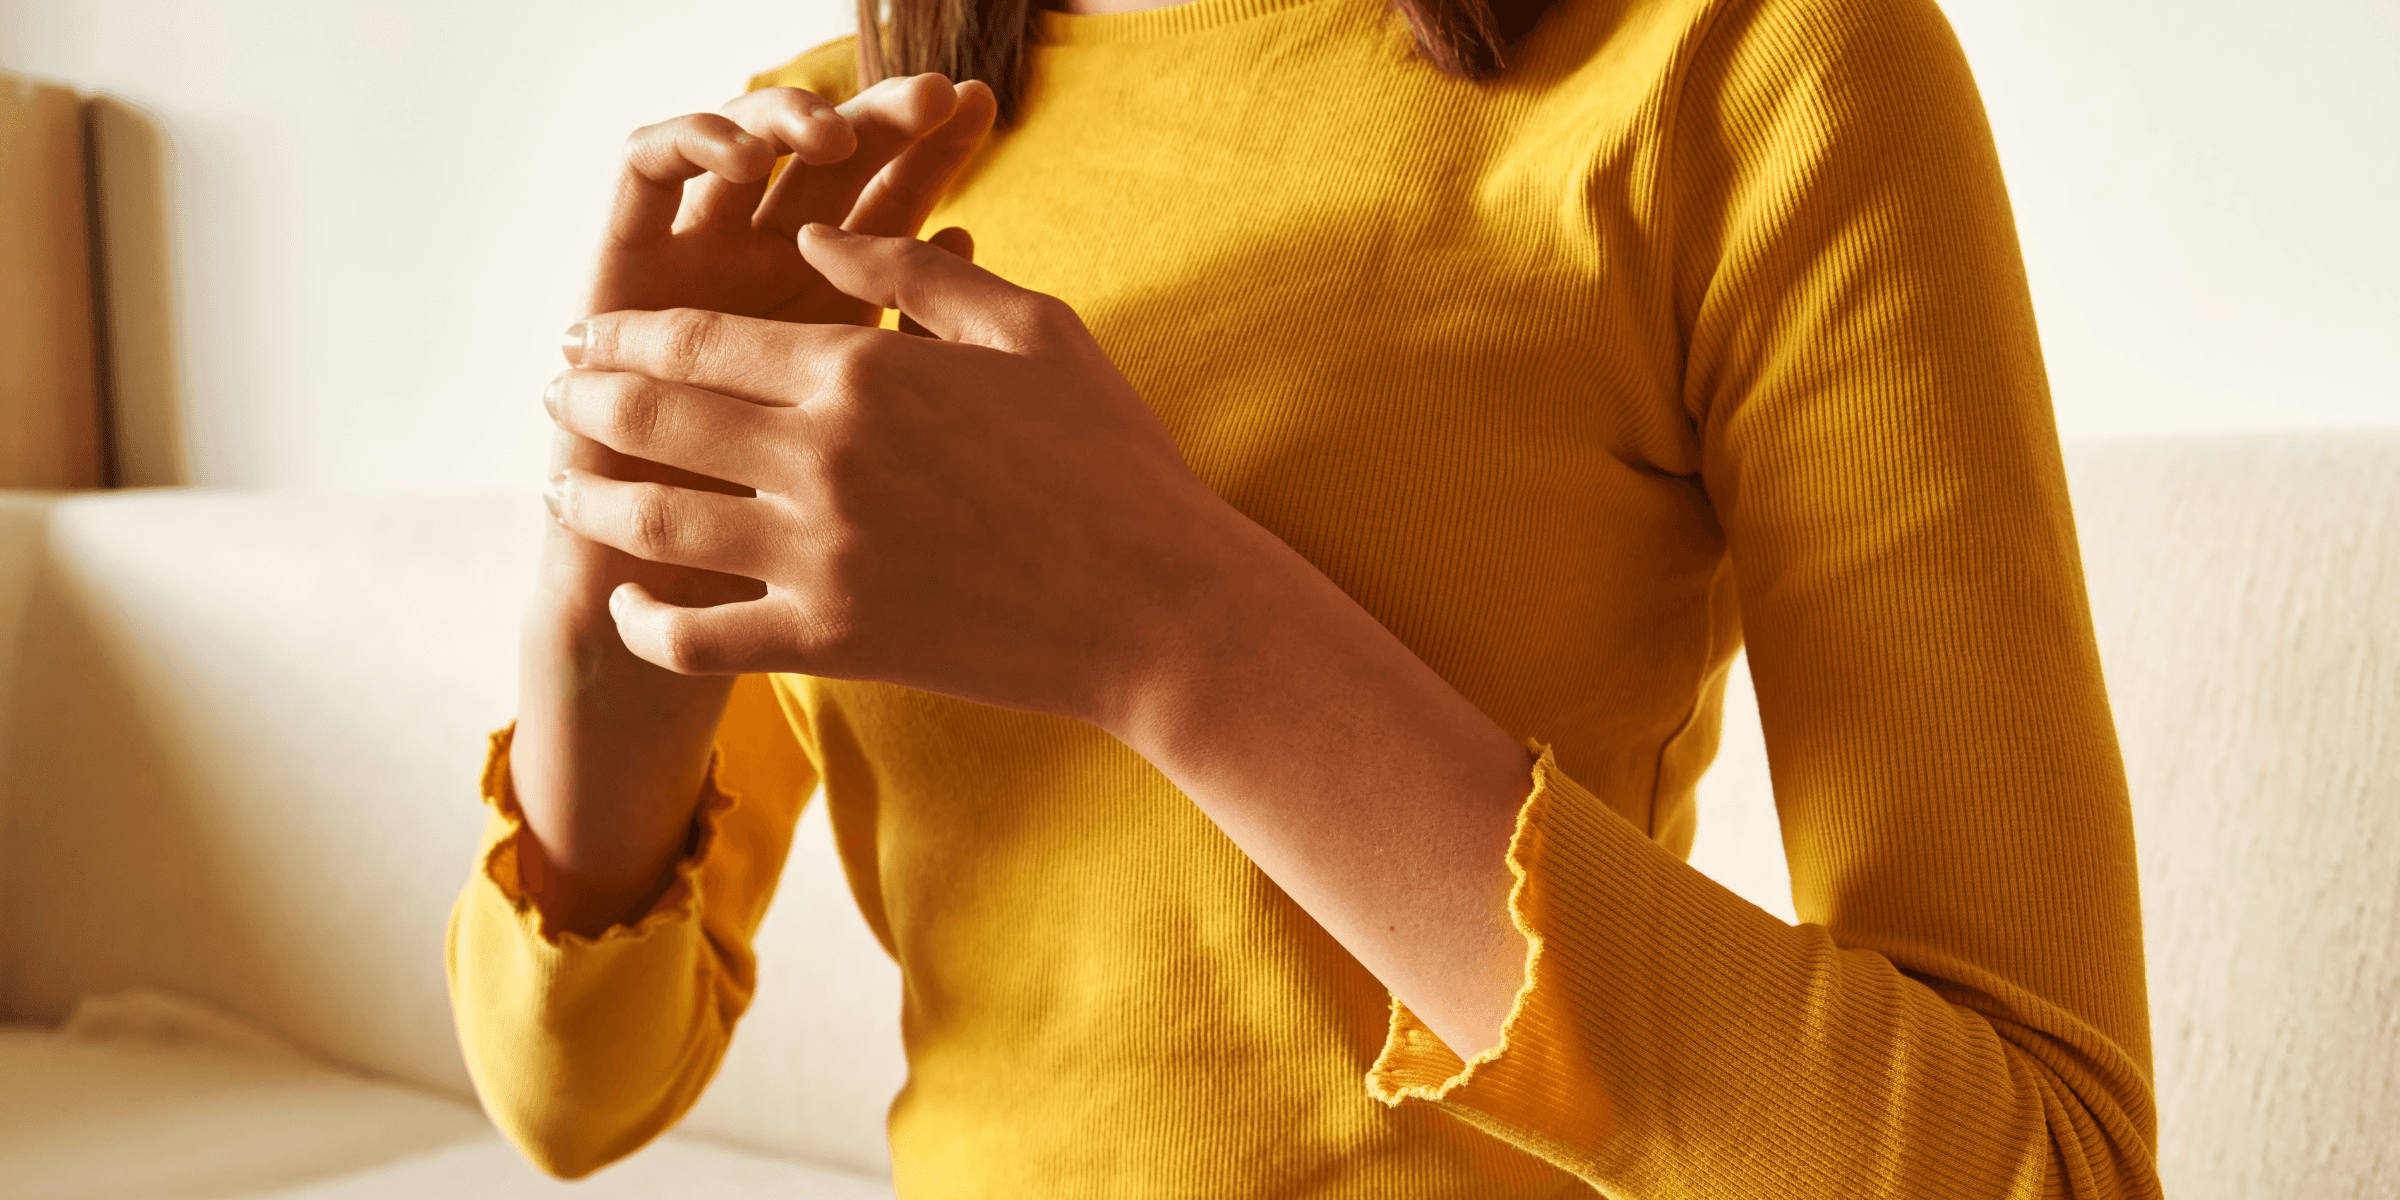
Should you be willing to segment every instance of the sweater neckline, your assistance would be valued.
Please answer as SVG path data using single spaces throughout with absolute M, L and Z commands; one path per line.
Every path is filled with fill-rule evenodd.
M 1193 33 L 1286 10 L 1322 0 L 1183 0 L 1168 6 L 1136 12 L 1088 15 L 1074 15 L 1046 8 L 1038 10 L 1040 42 L 1045 45 L 1089 45 L 1145 41 Z

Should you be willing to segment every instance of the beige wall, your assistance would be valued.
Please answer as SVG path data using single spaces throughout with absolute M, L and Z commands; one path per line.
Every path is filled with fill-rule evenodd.
M 0 65 L 109 93 L 152 117 L 163 142 L 179 322 L 172 360 L 198 481 L 381 490 L 520 484 L 539 474 L 545 427 L 534 397 L 557 363 L 550 338 L 570 317 L 618 138 L 634 125 L 723 101 L 749 75 L 848 27 L 843 0 L 723 0 L 702 4 L 504 0 L 329 3 L 293 0 L 0 0 Z M 1953 0 L 1947 6 L 1980 72 L 2012 182 L 2066 433 L 2074 434 L 2399 424 L 2400 230 L 2383 215 L 2400 209 L 2400 84 L 2381 59 L 2400 41 L 2400 6 L 2367 0 L 2288 5 L 2259 0 Z
M 253 0 L 0 0 L 0 66 L 108 94 L 149 118 L 162 136 L 172 232 L 179 382 L 194 476 L 199 482 L 376 490 L 469 488 L 537 479 L 547 432 L 537 393 L 558 364 L 554 337 L 571 319 L 620 139 L 634 126 L 725 101 L 748 77 L 848 28 L 841 5 L 801 0 L 721 0 L 711 4 L 631 3 L 624 0 L 414 0 L 406 4 Z

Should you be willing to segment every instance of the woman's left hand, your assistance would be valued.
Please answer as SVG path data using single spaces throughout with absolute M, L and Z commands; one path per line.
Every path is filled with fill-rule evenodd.
M 1509 920 L 1506 849 L 1529 778 L 1525 750 L 1291 547 L 1223 501 L 1187 468 L 1168 433 L 1063 302 L 1012 285 L 933 244 L 810 227 L 799 242 L 810 263 L 843 292 L 912 317 L 931 337 L 851 326 L 794 325 L 690 311 L 609 313 L 586 321 L 577 369 L 562 377 L 551 407 L 562 426 L 622 452 L 756 488 L 754 499 L 569 472 L 554 483 L 553 508 L 569 530 L 639 556 L 765 580 L 766 597 L 708 608 L 674 608 L 627 583 L 611 597 L 618 631 L 635 655 L 683 673 L 785 671 L 896 683 L 981 702 L 1084 719 L 1115 735 L 1159 769 L 1276 883 L 1465 1058 L 1497 1042 L 1525 966 L 1527 944 Z
M 1063 301 L 1018 287 L 931 243 L 810 226 L 799 239 L 803 255 L 835 286 L 866 303 L 899 309 L 932 337 L 857 326 L 792 324 L 692 310 L 605 313 L 582 322 L 581 352 L 544 398 L 560 426 L 624 453 L 757 489 L 749 498 L 568 471 L 553 480 L 549 500 L 567 529 L 642 558 L 763 580 L 764 598 L 704 608 L 674 607 L 627 583 L 610 598 L 620 635 L 636 656 L 687 675 L 782 671 L 897 683 L 991 704 L 1065 715 L 1111 727 L 1148 670 L 1182 652 L 1176 643 L 1206 619 L 1212 588 L 1272 536 L 1230 507 L 1189 470 L 1167 431 Z

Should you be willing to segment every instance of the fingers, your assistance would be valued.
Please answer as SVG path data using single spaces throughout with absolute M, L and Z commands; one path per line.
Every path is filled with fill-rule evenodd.
M 1080 321 L 1059 300 L 1012 284 L 933 243 L 908 238 L 864 236 L 817 223 L 805 228 L 798 242 L 802 255 L 838 290 L 868 303 L 899 310 L 935 337 L 1027 353 L 1069 328 L 1081 330 Z
M 952 179 L 983 143 L 997 115 L 997 101 L 989 84 L 972 79 L 956 85 L 956 108 L 942 125 L 910 145 L 867 183 L 846 220 L 829 221 L 854 231 L 878 236 L 915 237 Z
M 777 155 L 790 154 L 798 165 L 820 165 L 846 159 L 857 147 L 857 137 L 849 122 L 830 103 L 814 93 L 794 87 L 772 87 L 748 93 L 726 104 L 721 115 L 749 134 L 772 144 Z M 687 212 L 688 221 L 736 233 L 751 229 L 760 201 L 769 189 L 771 170 L 741 181 L 713 174 L 701 180 Z
M 571 326 L 561 347 L 569 363 L 593 371 L 630 372 L 763 405 L 800 407 L 825 392 L 854 390 L 874 342 L 895 337 L 888 330 L 848 325 L 812 325 L 733 316 L 691 308 L 655 312 L 625 311 L 595 315 Z
M 759 500 L 650 483 L 623 482 L 571 467 L 553 478 L 543 497 L 559 524 L 575 534 L 645 560 L 755 578 L 767 572 L 769 555 L 761 534 L 767 527 Z
M 971 232 L 961 227 L 952 226 L 939 231 L 926 240 L 930 243 L 970 263 L 974 260 L 974 244 Z
M 973 239 L 967 230 L 953 226 L 939 231 L 926 240 L 931 244 L 971 263 L 974 256 Z M 937 336 L 908 314 L 901 313 L 898 324 L 901 332 L 917 336 L 932 337 Z
M 858 140 L 854 152 L 839 161 L 802 170 L 784 170 L 758 209 L 755 223 L 789 236 L 810 222 L 841 223 L 848 219 L 863 190 L 878 173 L 920 138 L 944 126 L 961 102 L 957 91 L 939 74 L 883 80 L 840 107 Z
M 997 108 L 989 86 L 974 81 L 954 87 L 938 74 L 883 81 L 837 109 L 803 88 L 764 88 L 729 103 L 722 114 L 691 114 L 637 130 L 629 139 L 607 235 L 621 246 L 661 238 L 674 231 L 679 212 L 691 223 L 734 231 L 756 225 L 789 236 L 813 220 L 839 224 L 857 217 L 860 227 L 892 235 L 913 235 L 956 171 L 971 157 L 992 124 Z M 802 169 L 773 172 L 776 159 L 788 153 Z M 703 175 L 687 210 L 684 202 L 685 183 Z
M 796 440 L 806 434 L 794 424 L 795 410 L 763 406 L 713 392 L 625 372 L 569 371 L 555 378 L 542 397 L 545 407 L 562 430 L 594 440 L 620 453 L 760 490 L 774 488 L 782 479 Z
M 666 237 L 672 230 L 682 202 L 684 181 L 711 171 L 735 182 L 762 180 L 770 173 L 778 151 L 775 145 L 746 131 L 728 118 L 712 114 L 691 114 L 634 131 L 623 149 L 624 164 L 607 229 L 608 238 L 619 244 L 634 244 Z
M 638 657 L 669 670 L 688 675 L 732 674 L 789 667 L 799 641 L 792 628 L 791 609 L 774 597 L 704 608 L 682 608 L 662 603 L 636 583 L 623 584 L 610 596 L 610 610 L 624 645 Z

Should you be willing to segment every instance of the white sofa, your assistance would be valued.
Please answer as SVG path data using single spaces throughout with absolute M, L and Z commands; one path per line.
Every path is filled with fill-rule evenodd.
M 720 1077 L 677 1133 L 582 1185 L 553 1184 L 519 1162 L 474 1109 L 447 1013 L 439 939 L 481 824 L 474 786 L 483 734 L 512 710 L 514 634 L 542 517 L 532 494 L 390 498 L 157 490 L 0 499 L 0 1018 L 0 1194 L 9 1197 L 492 1197 L 542 1194 L 827 1197 L 887 1195 L 881 1116 L 904 1071 L 897 1044 L 898 978 L 852 909 L 821 820 L 813 809 L 761 939 L 762 985 Z M 2138 810 L 2166 1181 L 2177 1199 L 2400 1196 L 2400 433 L 2078 443 L 2068 451 L 2097 623 Z M 1704 787 L 1699 866 L 1790 920 L 1766 764 L 1745 679 L 1736 678 L 1724 754 Z

